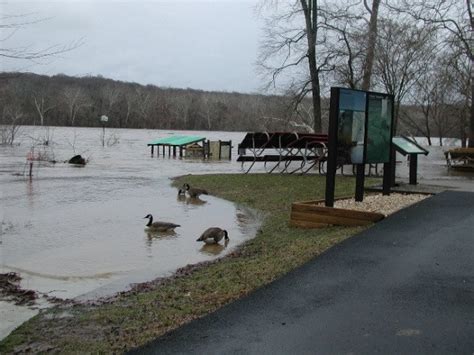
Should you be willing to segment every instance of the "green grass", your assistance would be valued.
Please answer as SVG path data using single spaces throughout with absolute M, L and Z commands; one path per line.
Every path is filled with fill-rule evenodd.
M 34 352 L 54 350 L 64 352 L 121 352 L 143 344 L 191 320 L 212 312 L 225 304 L 237 299 L 270 282 L 299 266 L 336 244 L 358 232 L 362 229 L 337 227 L 309 230 L 288 227 L 290 206 L 293 201 L 319 199 L 324 197 L 325 179 L 319 176 L 261 175 L 240 175 L 213 175 L 180 177 L 172 183 L 180 187 L 185 181 L 194 186 L 207 189 L 211 194 L 264 212 L 266 217 L 257 236 L 232 254 L 217 261 L 179 270 L 175 276 L 148 284 L 139 290 L 121 294 L 100 305 L 61 305 L 46 311 L 25 323 L 0 343 L 0 353 L 29 349 Z M 338 178 L 336 184 L 336 196 L 352 195 L 354 190 L 354 178 Z M 367 180 L 367 185 L 374 180 Z M 61 316 L 66 312 L 68 317 Z

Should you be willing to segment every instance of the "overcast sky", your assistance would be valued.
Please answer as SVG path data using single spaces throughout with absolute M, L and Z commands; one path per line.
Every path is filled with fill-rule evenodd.
M 19 22 L 23 20 L 5 20 L 5 15 L 31 14 L 23 17 L 29 21 L 42 18 L 48 19 L 24 26 L 5 41 L 10 32 L 2 29 L 0 46 L 4 48 L 25 47 L 40 49 L 57 44 L 68 44 L 81 39 L 83 43 L 79 48 L 44 63 L 36 64 L 1 59 L 1 70 L 7 71 L 20 70 L 51 75 L 59 73 L 76 76 L 97 75 L 120 80 L 173 87 L 246 92 L 257 92 L 261 84 L 256 74 L 255 64 L 262 23 L 255 13 L 256 0 L 224 0 L 132 1 L 92 0 L 32 1 L 14 0 L 0 3 L 2 22 Z

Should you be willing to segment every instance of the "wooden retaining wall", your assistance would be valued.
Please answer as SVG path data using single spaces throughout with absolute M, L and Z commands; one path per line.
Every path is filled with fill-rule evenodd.
M 383 214 L 374 212 L 368 212 L 344 209 L 323 206 L 324 200 L 319 200 L 317 201 L 310 201 L 296 202 L 292 204 L 290 219 L 290 225 L 293 226 L 305 228 L 321 228 L 333 225 L 355 226 L 368 225 L 379 221 L 385 217 Z

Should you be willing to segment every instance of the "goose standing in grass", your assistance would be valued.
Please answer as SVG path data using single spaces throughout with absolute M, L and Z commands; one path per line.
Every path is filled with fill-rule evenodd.
M 161 231 L 159 232 L 171 231 L 175 229 L 176 227 L 180 227 L 180 225 L 168 222 L 164 222 L 160 221 L 153 222 L 153 215 L 149 214 L 143 218 L 149 218 L 149 221 L 146 225 L 149 231 Z
M 194 198 L 196 198 L 203 194 L 208 195 L 208 193 L 206 190 L 197 188 L 191 188 L 189 184 L 185 183 L 183 186 L 183 189 L 178 190 L 180 191 L 184 191 L 183 190 L 188 193 L 189 197 Z
M 224 238 L 226 242 L 229 240 L 228 233 L 227 231 L 217 227 L 213 227 L 206 229 L 202 234 L 197 240 L 198 241 L 202 241 L 206 243 L 207 244 L 215 244 L 217 243 Z

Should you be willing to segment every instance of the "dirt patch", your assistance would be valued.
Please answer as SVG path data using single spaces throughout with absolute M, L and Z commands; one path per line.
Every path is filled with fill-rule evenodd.
M 68 304 L 76 302 L 72 300 L 66 300 L 40 293 L 30 289 L 25 289 L 20 286 L 21 276 L 15 272 L 9 272 L 7 273 L 0 273 L 0 297 L 8 301 L 12 301 L 15 305 L 30 306 L 34 306 L 37 300 L 41 297 L 51 304 Z

